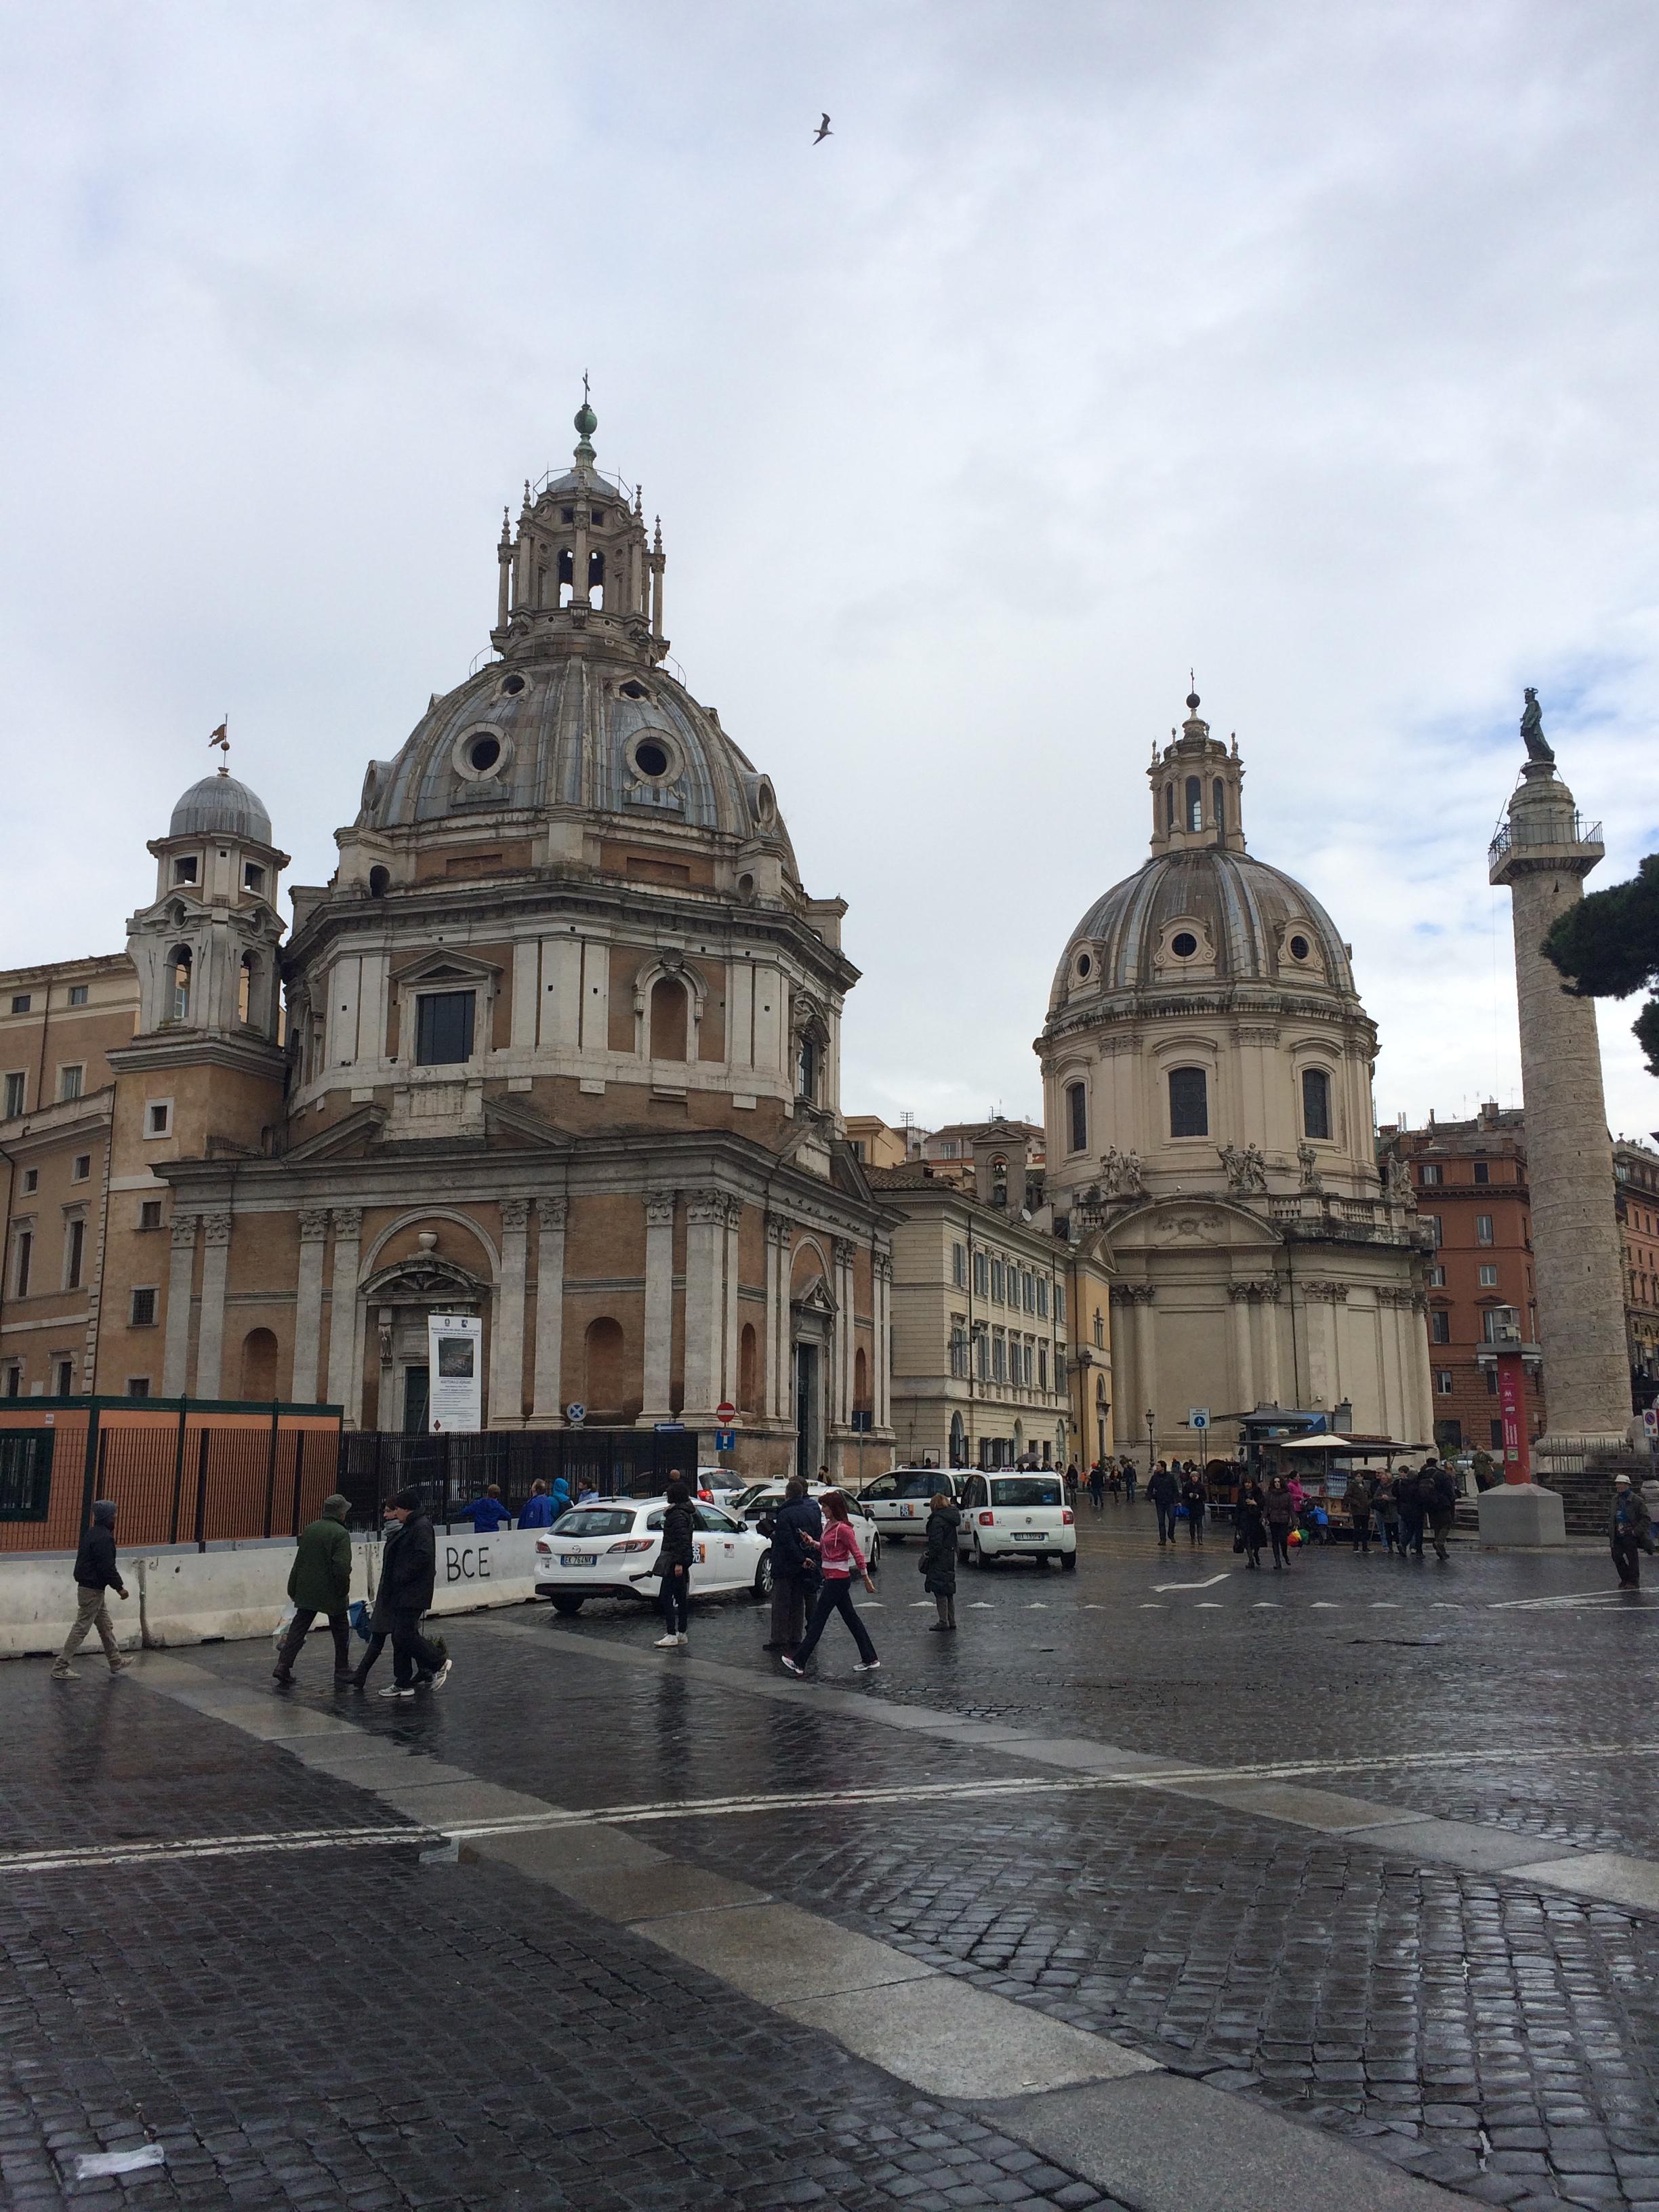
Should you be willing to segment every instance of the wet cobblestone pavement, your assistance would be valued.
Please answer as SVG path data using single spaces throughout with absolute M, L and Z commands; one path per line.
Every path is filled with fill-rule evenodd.
M 890 1547 L 870 1621 L 885 1663 L 863 1680 L 833 1629 L 821 1678 L 878 1708 L 866 1717 L 630 1659 L 656 1632 L 647 1613 L 600 1606 L 568 1622 L 531 1608 L 446 1625 L 457 1668 L 442 1697 L 407 1705 L 332 1692 L 323 1651 L 307 1651 L 289 1705 L 562 1809 L 630 1813 L 675 1860 L 738 1880 L 1032 2012 L 1088 2030 L 1481 2202 L 1659 2208 L 1659 1915 L 1435 1863 L 1153 1786 L 1079 1784 L 1011 1747 L 994 1753 L 882 1723 L 880 1709 L 927 1706 L 1217 1767 L 1288 1767 L 1347 1796 L 1588 1849 L 1656 1856 L 1659 1735 L 1653 1711 L 1659 1592 L 1611 1604 L 1606 1558 L 1455 1555 L 1448 1567 L 1325 1553 L 1274 1578 L 1243 1573 L 1224 1544 L 1170 1558 L 1109 1510 L 1075 1575 L 963 1575 L 956 1639 L 928 1635 L 911 1557 Z M 0 2192 L 8 2204 L 556 2206 L 1103 2204 L 1116 2201 L 949 2100 L 922 2096 L 838 2045 L 505 1867 L 422 1864 L 415 1830 L 407 1844 L 0 1875 Z M 129 1680 L 52 1686 L 37 1662 L 0 1668 L 3 1850 L 408 1826 L 380 1797 Z M 740 1601 L 695 1609 L 692 1654 L 770 1684 L 762 1615 Z M 66 2181 L 70 2155 L 149 2135 L 167 2147 L 167 2167 L 112 2183 Z M 180 1654 L 234 1686 L 269 1689 L 270 1646 L 249 1643 Z M 966 1795 L 992 1777 L 1024 1785 L 1009 1796 Z M 799 1803 L 875 1790 L 888 1801 Z

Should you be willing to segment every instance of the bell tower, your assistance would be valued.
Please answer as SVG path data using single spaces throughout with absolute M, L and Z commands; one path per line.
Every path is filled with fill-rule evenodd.
M 1161 753 L 1156 747 L 1147 772 L 1153 800 L 1152 855 L 1205 848 L 1241 853 L 1246 849 L 1242 824 L 1242 784 L 1244 773 L 1235 736 L 1231 749 L 1211 737 L 1209 725 L 1199 717 L 1200 698 L 1194 689 L 1187 696 L 1188 719 Z

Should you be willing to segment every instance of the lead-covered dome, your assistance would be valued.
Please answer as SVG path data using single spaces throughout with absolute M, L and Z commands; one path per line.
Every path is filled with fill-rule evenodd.
M 168 835 L 173 837 L 202 835 L 225 835 L 269 847 L 272 844 L 272 823 L 262 801 L 242 782 L 222 771 L 204 777 L 184 793 L 173 811 Z

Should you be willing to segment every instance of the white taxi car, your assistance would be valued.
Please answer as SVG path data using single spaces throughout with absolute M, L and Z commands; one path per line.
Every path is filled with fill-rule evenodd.
M 750 1526 L 765 1515 L 774 1512 L 785 1503 L 785 1485 L 781 1480 L 754 1485 L 729 1501 L 730 1510 Z M 848 1495 L 850 1526 L 872 1572 L 878 1567 L 881 1540 L 880 1530 L 857 1500 Z M 820 1499 L 833 1486 L 809 1483 L 806 1494 Z
M 1010 1471 L 970 1474 L 958 1502 L 963 1518 L 958 1531 L 958 1550 L 973 1565 L 985 1567 L 996 1559 L 1024 1555 L 1040 1565 L 1056 1558 L 1063 1569 L 1076 1570 L 1077 1534 L 1073 1511 L 1066 1505 L 1061 1472 Z
M 920 1537 L 924 1533 L 933 1497 L 943 1492 L 959 1505 L 965 1476 L 962 1471 L 928 1468 L 899 1467 L 868 1482 L 858 1495 L 858 1507 L 890 1541 L 902 1541 L 913 1534 Z
M 629 1596 L 655 1603 L 660 1591 L 657 1565 L 667 1500 L 658 1498 L 616 1498 L 570 1510 L 537 1537 L 535 1592 L 562 1614 L 574 1615 L 589 1598 Z M 744 1520 L 716 1505 L 694 1499 L 691 1508 L 696 1523 L 691 1597 L 747 1589 L 761 1599 L 770 1595 L 772 1576 L 769 1547 Z

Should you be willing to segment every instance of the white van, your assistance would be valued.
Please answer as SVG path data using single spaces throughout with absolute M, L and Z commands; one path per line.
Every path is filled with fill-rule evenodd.
M 969 1474 L 960 1498 L 959 1554 L 965 1553 L 970 1565 L 984 1567 L 996 1559 L 1025 1555 L 1040 1565 L 1056 1557 L 1063 1569 L 1075 1571 L 1077 1536 L 1074 1515 L 1066 1503 L 1062 1471 L 1009 1470 Z

